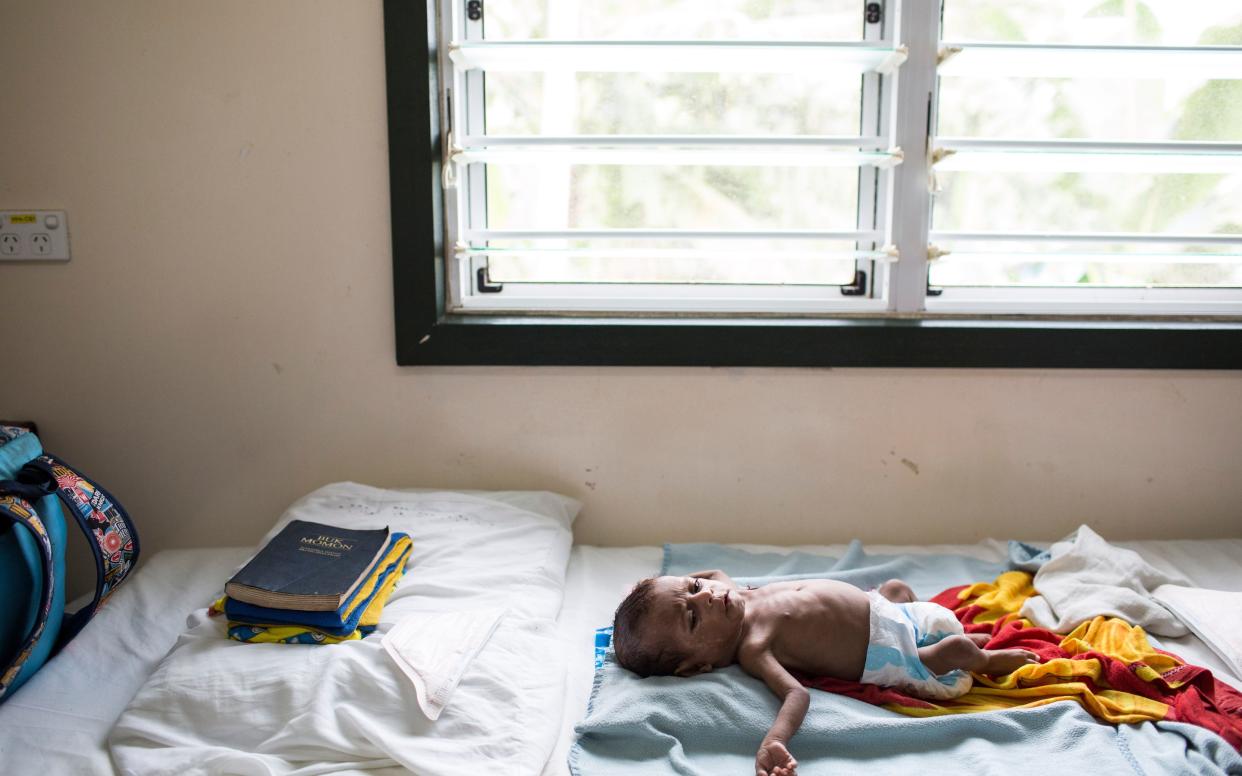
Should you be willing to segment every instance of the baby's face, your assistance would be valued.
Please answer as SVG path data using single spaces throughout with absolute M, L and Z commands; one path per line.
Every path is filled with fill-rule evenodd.
M 734 663 L 743 627 L 746 600 L 727 584 L 712 580 L 684 577 L 665 576 L 654 579 L 654 599 L 646 628 L 649 638 L 658 639 L 678 653 L 686 656 L 677 670 L 678 675 L 692 675 Z

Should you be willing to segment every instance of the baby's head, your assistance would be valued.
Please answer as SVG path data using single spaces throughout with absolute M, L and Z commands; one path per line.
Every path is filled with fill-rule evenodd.
M 613 625 L 613 644 L 618 663 L 641 676 L 673 675 L 690 676 L 734 663 L 744 627 L 745 600 L 730 586 L 718 581 L 696 578 L 665 576 L 640 581 L 617 609 Z

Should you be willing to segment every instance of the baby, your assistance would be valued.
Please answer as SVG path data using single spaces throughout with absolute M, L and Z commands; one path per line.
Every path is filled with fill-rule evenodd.
M 892 579 L 870 594 L 844 582 L 820 579 L 773 583 L 759 588 L 740 588 L 724 572 L 712 569 L 682 577 L 666 576 L 641 580 L 618 608 L 614 620 L 613 644 L 618 663 L 641 676 L 666 675 L 691 676 L 735 663 L 764 682 L 782 702 L 775 720 L 759 747 L 755 767 L 757 776 L 794 776 L 797 764 L 786 745 L 801 725 L 809 704 L 809 693 L 790 672 L 889 686 L 928 699 L 950 699 L 968 692 L 972 680 L 967 670 L 998 675 L 1038 661 L 1034 653 L 1019 649 L 985 650 L 986 635 L 967 635 L 951 611 L 934 603 L 918 602 L 908 584 Z

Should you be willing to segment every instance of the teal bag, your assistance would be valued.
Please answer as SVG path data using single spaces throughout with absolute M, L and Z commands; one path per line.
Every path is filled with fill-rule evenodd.
M 131 571 L 138 560 L 138 537 L 129 516 L 111 495 L 58 458 L 46 453 L 36 435 L 23 428 L 0 425 L 0 702 L 4 701 L 81 629 Z M 96 589 L 92 602 L 66 618 L 64 596 L 66 528 L 66 510 L 72 515 L 87 537 L 96 565 Z

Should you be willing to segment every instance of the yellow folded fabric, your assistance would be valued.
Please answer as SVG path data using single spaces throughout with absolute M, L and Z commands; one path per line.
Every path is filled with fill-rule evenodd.
M 890 703 L 885 706 L 906 715 L 922 717 L 1034 706 L 1068 700 L 1078 703 L 1098 719 L 1113 723 L 1131 723 L 1167 719 L 1170 705 L 1141 695 L 1110 687 L 1105 667 L 1095 658 L 1075 658 L 1093 651 L 1124 663 L 1141 681 L 1152 682 L 1183 662 L 1152 647 L 1143 629 L 1115 618 L 1096 617 L 1061 638 L 1058 647 L 1070 657 L 1056 657 L 1043 663 L 1023 666 L 1005 676 L 974 675 L 974 685 L 970 692 L 949 702 Z M 1027 598 L 1037 594 L 1030 573 L 1012 571 L 1001 574 L 994 582 L 980 582 L 963 588 L 957 595 L 959 618 L 970 624 L 990 624 L 995 634 L 1011 624 L 1018 629 L 1034 628 L 1032 623 L 1018 614 Z M 1030 647 L 1034 645 L 1016 642 L 1005 646 Z M 1011 637 L 1023 631 L 1009 631 Z

